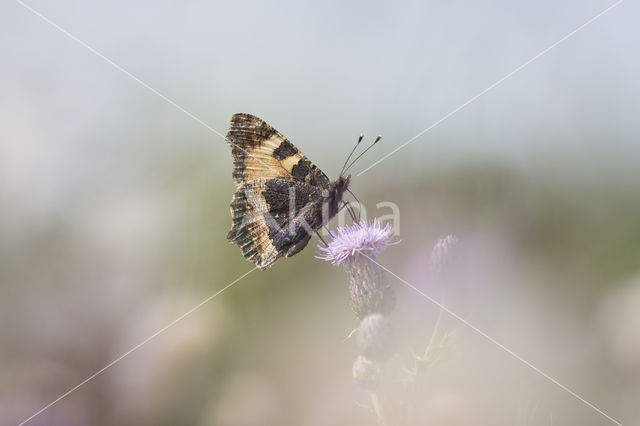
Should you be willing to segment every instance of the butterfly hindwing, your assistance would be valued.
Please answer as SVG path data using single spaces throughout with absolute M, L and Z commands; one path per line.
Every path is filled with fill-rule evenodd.
M 226 138 L 231 147 L 234 161 L 233 174 L 234 180 L 238 186 L 256 179 L 269 178 L 279 178 L 292 179 L 313 185 L 328 188 L 329 180 L 325 174 L 313 164 L 289 141 L 280 133 L 260 118 L 247 113 L 237 113 L 232 116 L 230 127 Z
M 322 193 L 323 188 L 288 178 L 258 178 L 240 185 L 234 195 L 231 205 L 233 224 L 227 238 L 239 245 L 246 258 L 252 261 L 263 270 L 270 267 L 277 259 L 294 255 L 306 246 L 313 231 L 321 226 Z

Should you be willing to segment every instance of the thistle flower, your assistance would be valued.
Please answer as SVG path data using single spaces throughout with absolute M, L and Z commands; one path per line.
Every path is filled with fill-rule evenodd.
M 391 224 L 387 224 L 383 226 L 375 218 L 373 223 L 365 222 L 358 222 L 350 226 L 338 227 L 336 232 L 330 231 L 331 241 L 325 246 L 318 245 L 319 252 L 315 257 L 330 262 L 334 265 L 340 265 L 346 263 L 358 261 L 363 254 L 373 258 L 377 258 L 379 252 L 390 245 L 396 244 L 400 241 L 394 241 Z
M 384 270 L 377 263 L 377 256 L 383 249 L 399 242 L 394 240 L 390 224 L 383 226 L 375 218 L 373 223 L 361 222 L 337 228 L 337 232 L 330 232 L 331 240 L 324 246 L 319 244 L 317 258 L 327 261 L 336 266 L 341 265 L 347 270 L 349 277 L 350 302 L 353 310 L 360 320 L 372 313 L 388 314 L 393 308 L 395 304 L 395 296 Z

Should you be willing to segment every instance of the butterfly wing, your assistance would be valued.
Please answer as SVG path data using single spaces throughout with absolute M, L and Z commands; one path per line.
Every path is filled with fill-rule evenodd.
M 239 246 L 244 256 L 262 269 L 266 269 L 281 257 L 289 257 L 301 251 L 307 244 L 313 231 L 321 226 L 322 188 L 291 179 L 281 178 L 260 178 L 242 184 L 235 193 L 231 205 L 233 224 L 227 238 Z
M 227 238 L 239 246 L 245 257 L 262 269 L 269 268 L 278 258 L 292 256 L 304 248 L 310 239 L 312 232 L 321 226 L 322 216 L 322 191 L 330 189 L 330 182 L 326 175 L 318 168 L 279 132 L 259 118 L 250 114 L 239 113 L 232 116 L 229 131 L 226 138 L 232 149 L 234 163 L 232 176 L 237 186 L 231 205 L 233 224 Z
M 280 178 L 291 179 L 326 188 L 329 186 L 329 180 L 325 174 L 313 164 L 290 142 L 280 133 L 260 118 L 247 113 L 237 113 L 232 116 L 229 130 L 226 139 L 232 149 L 234 163 L 232 176 L 238 187 L 255 179 L 272 178 Z

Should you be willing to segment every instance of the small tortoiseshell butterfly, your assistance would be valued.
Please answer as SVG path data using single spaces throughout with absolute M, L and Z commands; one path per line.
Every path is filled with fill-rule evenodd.
M 350 175 L 343 176 L 348 161 L 362 139 L 362 134 L 349 156 L 339 177 L 333 182 L 289 141 L 284 136 L 258 117 L 244 113 L 233 114 L 226 139 L 231 147 L 234 162 L 232 176 L 237 187 L 231 203 L 232 227 L 227 236 L 228 240 L 237 244 L 245 257 L 264 270 L 273 265 L 279 258 L 292 256 L 304 249 L 312 234 L 328 223 L 342 207 L 348 207 L 348 203 L 343 200 L 343 194 L 349 190 Z

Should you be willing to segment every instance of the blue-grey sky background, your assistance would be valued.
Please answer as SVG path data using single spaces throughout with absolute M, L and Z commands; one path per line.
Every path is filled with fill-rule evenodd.
M 31 6 L 224 134 L 231 114 L 241 110 L 259 115 L 279 129 L 332 176 L 358 134 L 384 135 L 384 143 L 358 165 L 360 170 L 410 138 L 613 3 L 604 1 L 538 2 L 280 2 L 276 4 L 260 2 L 30 2 Z M 374 169 L 369 176 L 417 172 L 436 163 L 472 158 L 497 159 L 530 172 L 579 174 L 581 178 L 610 176 L 636 177 L 639 124 L 635 116 L 640 106 L 640 59 L 637 52 L 637 3 L 625 2 Z M 105 162 L 104 154 L 130 149 L 148 136 L 158 135 L 156 150 L 203 145 L 211 151 L 212 167 L 229 167 L 228 152 L 223 140 L 14 2 L 5 2 L 2 6 L 0 48 L 3 64 L 0 70 L 1 100 L 4 140 L 32 146 L 34 151 L 53 150 L 61 168 L 84 167 L 73 162 Z M 144 131 L 128 132 L 139 121 L 146 121 Z M 167 135 L 164 129 L 181 129 Z M 33 128 L 29 134 L 21 126 Z

